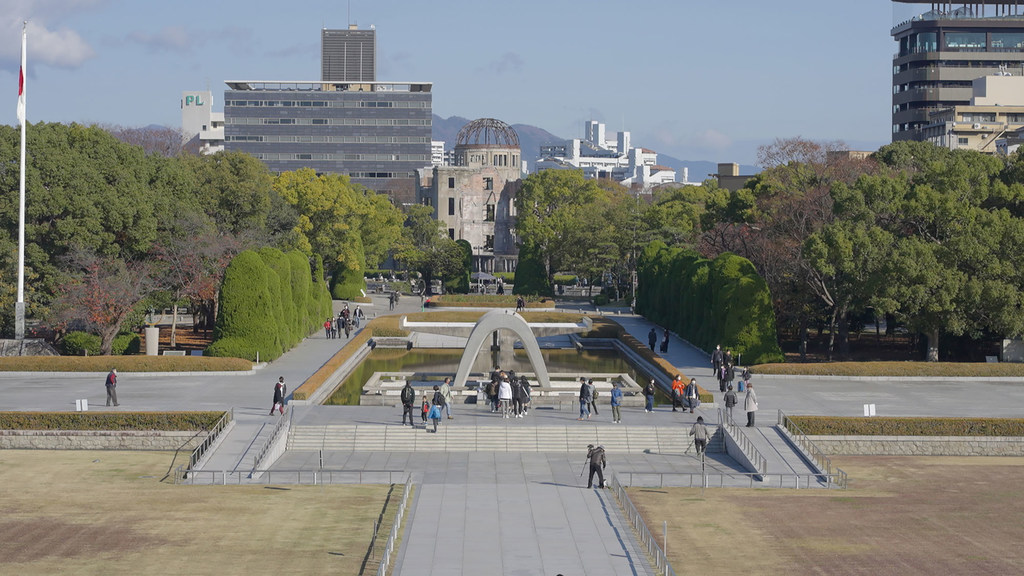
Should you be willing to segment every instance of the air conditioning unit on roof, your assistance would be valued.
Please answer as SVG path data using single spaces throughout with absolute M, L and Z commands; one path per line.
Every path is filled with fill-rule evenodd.
M 974 123 L 972 127 L 974 129 L 981 129 L 982 125 L 979 123 Z

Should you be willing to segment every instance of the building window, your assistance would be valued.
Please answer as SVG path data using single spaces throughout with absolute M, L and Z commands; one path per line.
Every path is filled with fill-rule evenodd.
M 493 178 L 488 177 L 484 177 L 484 190 L 489 190 L 487 191 L 493 190 Z
M 986 34 L 983 32 L 947 32 L 945 35 L 945 43 L 947 48 L 986 48 Z
M 448 198 L 448 215 L 452 216 L 455 215 L 455 198 Z
M 448 188 L 450 189 L 454 189 L 455 187 L 455 178 L 453 177 L 449 177 L 448 180 Z
M 962 146 L 965 146 L 969 144 L 969 139 L 966 137 L 959 137 L 958 140 L 958 144 Z
M 492 222 L 495 220 L 495 204 L 486 204 L 486 210 L 485 221 Z
M 455 239 L 455 229 L 453 228 L 449 228 L 448 231 L 449 238 L 453 240 Z
M 494 235 L 486 235 L 485 240 L 485 250 L 493 251 L 494 247 Z

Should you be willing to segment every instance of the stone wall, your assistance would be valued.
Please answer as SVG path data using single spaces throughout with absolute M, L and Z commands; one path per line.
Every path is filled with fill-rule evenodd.
M 888 455 L 911 456 L 1024 456 L 1024 437 L 959 437 L 937 436 L 807 436 L 811 441 L 828 455 Z
M 31 449 L 88 450 L 146 450 L 159 451 L 176 450 L 180 448 L 191 451 L 205 439 L 209 432 L 202 432 L 197 435 L 195 431 L 68 431 L 62 430 L 44 431 L 0 430 L 0 449 Z

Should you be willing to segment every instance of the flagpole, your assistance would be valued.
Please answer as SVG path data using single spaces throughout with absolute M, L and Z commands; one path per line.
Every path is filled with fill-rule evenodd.
M 21 137 L 20 148 L 20 182 L 19 215 L 18 275 L 17 298 L 15 313 L 15 340 L 24 340 L 25 334 L 24 270 L 25 248 L 26 192 L 25 176 L 26 170 L 26 120 L 25 107 L 27 94 L 25 84 L 27 36 L 27 20 L 23 25 L 21 60 L 19 105 Z

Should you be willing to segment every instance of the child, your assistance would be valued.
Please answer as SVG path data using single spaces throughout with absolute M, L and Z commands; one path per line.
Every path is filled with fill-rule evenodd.
M 430 405 L 426 394 L 424 394 L 422 399 L 421 418 L 425 428 L 427 422 Z
M 429 411 L 429 417 L 433 423 L 433 432 L 436 434 L 439 423 L 441 419 L 441 404 L 434 404 Z

